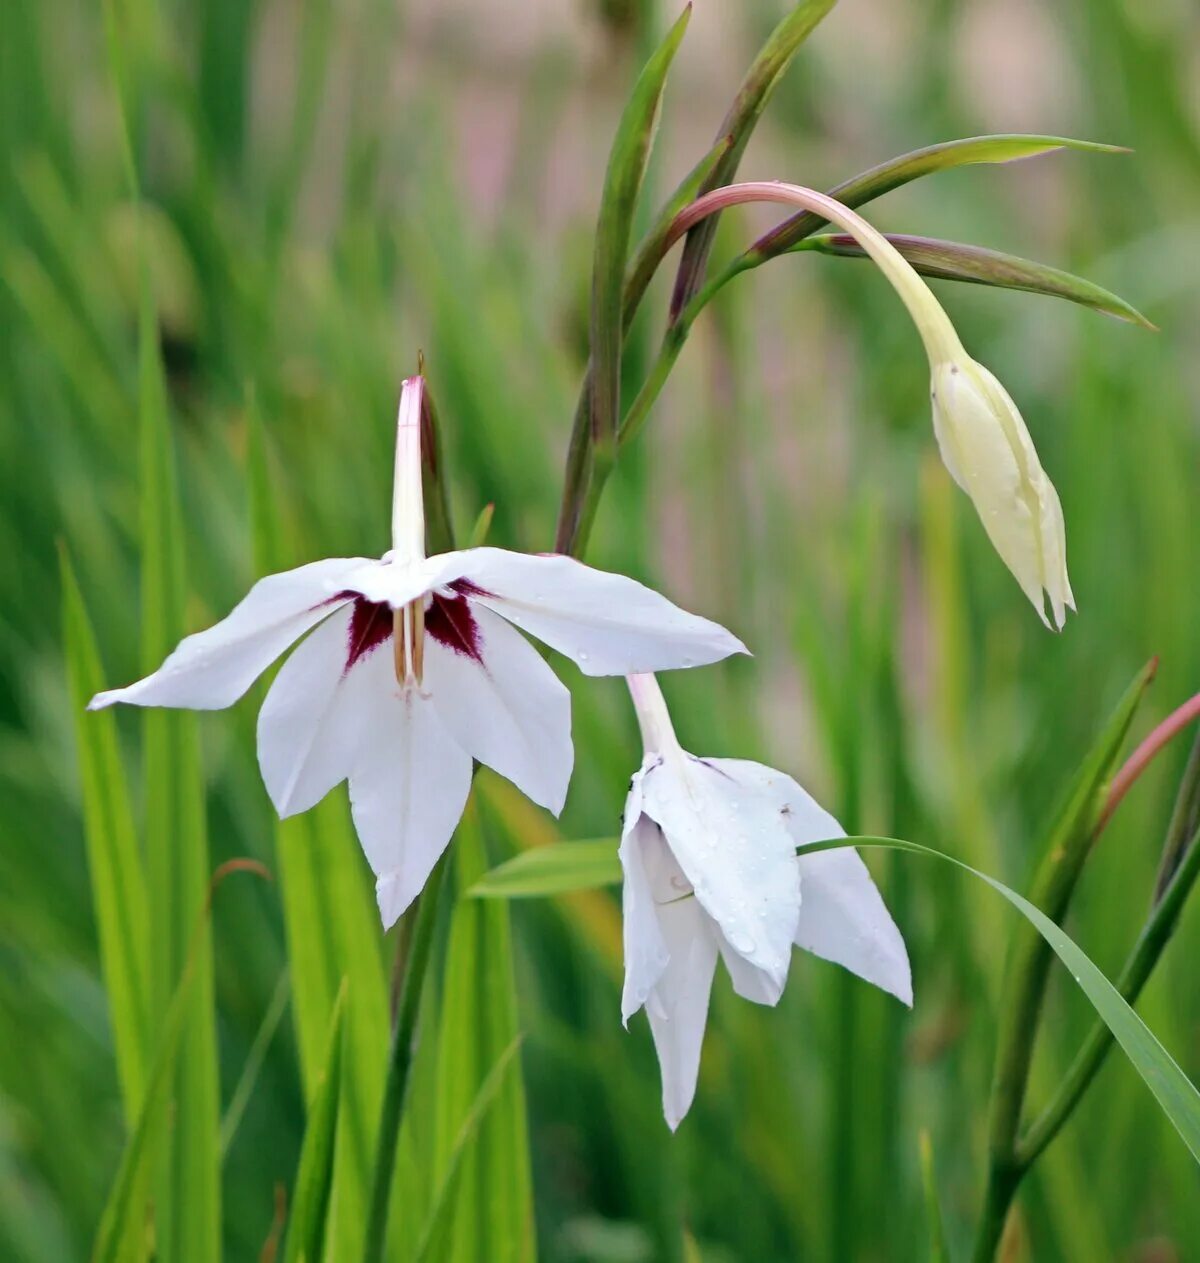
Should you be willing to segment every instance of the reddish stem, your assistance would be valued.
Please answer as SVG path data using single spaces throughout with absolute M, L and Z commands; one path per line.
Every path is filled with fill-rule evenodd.
M 1200 717 L 1200 694 L 1196 694 L 1152 730 L 1133 752 L 1112 781 L 1104 807 L 1096 826 L 1096 835 L 1102 831 L 1125 796 L 1163 747 L 1188 724 Z

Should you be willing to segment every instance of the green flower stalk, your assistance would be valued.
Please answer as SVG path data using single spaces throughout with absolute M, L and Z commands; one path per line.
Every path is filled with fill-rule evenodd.
M 1063 628 L 1067 608 L 1076 608 L 1067 573 L 1064 523 L 1059 497 L 1041 465 L 1019 409 L 993 374 L 967 354 L 947 314 L 919 275 L 888 240 L 859 215 L 835 199 L 805 187 L 778 182 L 748 182 L 721 188 L 696 200 L 676 217 L 668 235 L 668 245 L 706 217 L 737 203 L 770 201 L 802 206 L 848 232 L 885 275 L 905 305 L 922 338 L 930 363 L 934 429 L 943 461 L 954 480 L 970 496 L 992 544 L 1048 627 Z

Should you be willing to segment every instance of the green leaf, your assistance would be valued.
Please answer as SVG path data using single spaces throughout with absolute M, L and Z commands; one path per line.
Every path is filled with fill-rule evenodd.
M 895 849 L 947 861 L 983 881 L 1015 907 L 1057 955 L 1115 1037 L 1194 1156 L 1200 1162 L 1200 1093 L 1132 1008 L 1078 946 L 1051 918 L 1009 887 L 946 853 L 910 841 L 877 837 L 854 837 L 810 844 L 796 849 L 800 856 L 849 847 Z
M 415 1254 L 416 1263 L 421 1263 L 429 1257 L 432 1245 L 448 1227 L 447 1211 L 452 1204 L 451 1194 L 462 1163 L 463 1156 L 475 1138 L 482 1123 L 499 1094 L 510 1066 L 522 1041 L 519 1034 L 500 1055 L 480 1085 L 455 1137 L 442 1177 L 435 1192 Z
M 488 1076 L 519 1036 L 509 912 L 502 903 L 483 903 L 461 896 L 453 908 L 447 947 L 442 1005 L 437 1035 L 432 1152 L 425 1156 L 433 1176 L 434 1205 L 439 1185 L 457 1169 L 445 1219 L 446 1232 L 430 1239 L 436 1257 L 446 1263 L 471 1263 L 482 1258 L 522 1263 L 535 1257 L 532 1190 L 523 1080 L 516 1061 L 502 1077 L 495 1100 L 477 1125 L 472 1143 L 459 1153 L 459 1137 Z M 459 891 L 469 890 L 485 869 L 486 861 L 479 808 L 471 804 L 453 842 L 454 874 Z
M 158 1023 L 165 1021 L 189 953 L 188 933 L 204 903 L 210 877 L 203 777 L 194 715 L 149 707 L 142 718 L 146 796 L 146 845 L 151 944 L 151 1014 Z M 220 1253 L 219 1104 L 211 946 L 206 923 L 196 950 L 195 983 L 189 988 L 181 1051 L 175 1070 L 173 1124 L 168 1133 L 155 1205 L 159 1248 L 163 1257 L 185 1263 L 215 1263 Z M 155 670 L 184 634 L 185 575 L 182 518 L 153 299 L 143 257 L 139 309 L 139 376 L 141 516 L 142 663 L 145 673 Z
M 342 1090 L 343 1066 L 343 1018 L 346 1006 L 346 983 L 343 979 L 333 1007 L 324 1062 L 308 1107 L 307 1121 L 295 1182 L 283 1263 L 318 1263 L 324 1255 L 325 1227 L 334 1179 L 335 1142 Z
M 919 1151 L 921 1174 L 930 1242 L 930 1263 L 949 1263 L 949 1255 L 937 1186 L 932 1143 L 927 1130 L 921 1130 L 919 1137 Z
M 362 1251 L 388 1045 L 388 999 L 379 923 L 361 852 L 350 821 L 343 791 L 336 791 L 306 814 L 275 822 L 275 839 L 302 1085 L 311 1100 L 325 1064 L 327 1035 L 341 979 L 348 980 L 343 1058 L 345 1062 L 335 1150 L 334 1191 L 328 1234 L 329 1251 L 334 1257 L 356 1259 Z M 248 474 L 254 561 L 261 572 L 283 569 L 295 559 L 282 553 L 284 539 L 269 472 L 265 426 L 257 407 L 249 410 Z
M 141 1112 L 149 1053 L 149 922 L 144 871 L 138 845 L 114 716 L 108 711 L 87 714 L 86 704 L 105 684 L 93 630 L 65 547 L 60 552 L 63 599 L 63 635 L 82 786 L 84 829 L 102 972 L 108 1000 L 124 1116 L 131 1128 Z
M 711 168 L 696 187 L 695 195 L 699 196 L 732 181 L 746 146 L 781 77 L 808 36 L 833 7 L 835 0 L 802 0 L 775 28 L 750 67 L 719 130 Z M 698 290 L 702 283 L 720 215 L 711 215 L 691 229 L 686 238 L 671 300 L 670 315 L 672 322 Z
M 959 139 L 930 146 L 904 154 L 880 164 L 836 186 L 828 193 L 848 207 L 855 208 L 923 176 L 966 165 L 1004 163 L 1066 149 L 1095 153 L 1113 154 L 1129 152 L 1121 147 L 1046 135 L 999 134 Z M 800 240 L 810 235 L 828 222 L 816 213 L 805 211 L 792 216 L 763 236 L 742 256 L 737 270 L 745 270 L 789 250 Z
M 101 1215 L 92 1254 L 92 1263 L 125 1263 L 150 1256 L 147 1228 L 150 1208 L 145 1192 L 151 1174 L 153 1159 L 162 1139 L 169 1136 L 177 1122 L 170 1109 L 185 1037 L 192 1022 L 196 992 L 201 979 L 209 939 L 212 893 L 234 867 L 226 866 L 215 874 L 199 913 L 193 920 L 180 980 L 169 1004 L 138 1118 L 124 1150 L 110 1193 Z M 155 1257 L 166 1257 L 159 1240 Z M 243 869 L 249 866 L 235 860 L 234 864 Z M 258 865 L 249 870 L 263 873 Z
M 286 965 L 281 972 L 272 996 L 245 1061 L 242 1072 L 221 1121 L 220 1142 L 222 1161 L 226 1158 L 235 1138 L 260 1075 L 269 1049 L 285 1012 L 290 995 L 290 978 Z
M 591 351 L 590 408 L 592 441 L 611 459 L 615 449 L 620 406 L 620 365 L 623 336 L 623 293 L 633 220 L 652 144 L 668 72 L 689 21 L 691 5 L 687 6 L 642 70 L 620 120 L 609 157 L 597 225 L 593 263 L 590 332 Z
M 468 897 L 488 899 L 512 899 L 552 895 L 616 884 L 622 879 L 615 838 L 565 842 L 535 847 L 522 852 L 488 872 L 468 889 Z
M 1152 659 L 1129 686 L 1079 768 L 1050 831 L 1037 853 L 1042 856 L 1030 887 L 1030 897 L 1055 923 L 1064 917 L 1096 837 L 1108 787 L 1138 705 L 1158 666 Z M 1052 959 L 1046 936 L 1020 929 L 1013 935 L 1001 1001 L 990 1109 L 989 1144 L 994 1161 L 1010 1161 L 1019 1128 L 1042 1000 Z
M 1065 271 L 1013 255 L 973 245 L 916 236 L 885 234 L 888 240 L 920 274 L 933 278 L 953 280 L 1059 297 L 1152 331 L 1157 328 L 1125 300 L 1098 285 Z M 797 251 L 810 250 L 833 256 L 864 258 L 865 252 L 854 238 L 844 234 L 828 234 L 807 238 L 792 248 Z

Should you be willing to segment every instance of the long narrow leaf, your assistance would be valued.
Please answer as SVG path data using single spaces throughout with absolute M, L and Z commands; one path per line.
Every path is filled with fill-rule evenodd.
M 614 447 L 619 416 L 620 363 L 624 324 L 622 300 L 633 220 L 651 148 L 668 71 L 686 29 L 692 10 L 687 6 L 641 72 L 617 128 L 609 158 L 597 225 L 593 266 L 590 332 L 592 364 L 590 410 L 593 441 L 604 445 L 611 456 Z
M 836 0 L 802 0 L 776 26 L 750 67 L 719 130 L 715 147 L 716 155 L 711 168 L 695 188 L 698 196 L 732 181 L 749 140 L 777 85 L 797 52 L 814 29 L 833 7 Z M 701 286 L 720 216 L 715 215 L 707 218 L 690 231 L 685 242 L 672 296 L 670 312 L 673 320 Z
M 966 165 L 1005 163 L 1065 149 L 1094 153 L 1113 154 L 1126 152 L 1122 147 L 1046 135 L 998 134 L 959 139 L 930 146 L 904 154 L 873 167 L 829 190 L 830 195 L 850 207 L 857 207 L 921 177 Z M 753 266 L 788 250 L 828 222 L 816 213 L 805 211 L 792 216 L 760 238 L 743 257 L 742 268 Z
M 1124 299 L 1092 282 L 1062 270 L 1006 253 L 968 244 L 916 236 L 886 234 L 887 238 L 919 273 L 926 276 L 1059 297 L 1146 329 L 1155 330 L 1155 326 Z M 834 256 L 864 258 L 866 254 L 854 239 L 844 234 L 827 234 L 808 238 L 796 245 L 794 250 L 811 250 Z
M 467 896 L 486 899 L 538 897 L 594 888 L 618 883 L 621 879 L 616 840 L 611 838 L 559 843 L 538 847 L 522 852 L 488 872 L 471 886 Z
M 986 883 L 1017 909 L 1057 955 L 1115 1037 L 1194 1156 L 1200 1162 L 1200 1093 L 1133 1009 L 1072 939 L 1047 915 L 1003 883 L 938 850 L 909 841 L 877 837 L 854 837 L 816 843 L 797 849 L 799 856 L 848 847 L 893 849 L 936 858 L 953 864 Z
M 343 1064 L 343 1017 L 346 1006 L 346 983 L 344 979 L 334 1004 L 327 1041 L 326 1057 L 309 1106 L 307 1122 L 294 1188 L 284 1255 L 284 1263 L 318 1263 L 324 1256 L 325 1227 L 334 1177 L 335 1142 L 342 1090 Z
M 114 718 L 111 712 L 86 713 L 86 704 L 105 684 L 91 624 L 66 549 L 60 553 L 63 597 L 63 633 L 82 784 L 85 837 L 102 972 L 107 993 L 124 1114 L 131 1128 L 141 1111 L 149 1052 L 149 961 L 148 912 L 145 881 Z

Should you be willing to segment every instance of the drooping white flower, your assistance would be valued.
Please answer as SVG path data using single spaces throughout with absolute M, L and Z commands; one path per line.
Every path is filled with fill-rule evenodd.
M 987 368 L 973 360 L 959 345 L 955 354 L 933 365 L 931 392 L 935 433 L 943 461 L 954 480 L 971 497 L 990 541 L 1048 627 L 1044 600 L 1048 596 L 1054 628 L 1062 630 L 1067 608 L 1076 609 L 1067 571 L 1064 518 L 1058 494 L 1043 469 L 1022 416 L 1005 388 Z
M 622 1002 L 623 1021 L 645 1006 L 661 1068 L 664 1115 L 673 1131 L 685 1115 L 694 1097 L 712 982 L 718 957 L 724 961 L 736 993 L 756 1003 L 776 1005 L 785 985 L 794 944 L 839 964 L 911 1005 L 911 974 L 905 944 L 859 855 L 849 848 L 796 857 L 798 845 L 845 836 L 839 824 L 788 775 L 748 760 L 693 757 L 679 745 L 656 680 L 645 674 L 629 679 L 646 749 L 643 763 L 630 785 L 619 852 L 623 870 L 625 981 Z
M 851 235 L 880 269 L 904 303 L 922 339 L 930 363 L 934 429 L 943 460 L 954 480 L 972 499 L 989 539 L 1046 625 L 1062 630 L 1068 609 L 1076 608 L 1067 572 L 1064 518 L 1057 492 L 1042 467 L 1027 428 L 1017 406 L 994 375 L 966 352 L 950 319 L 920 275 L 887 238 L 853 210 L 829 196 L 801 186 L 776 182 L 751 182 L 718 189 L 694 203 L 674 221 L 680 232 L 691 224 L 688 214 L 708 213 L 715 198 L 724 206 L 757 199 L 796 204 L 825 218 Z
M 92 710 L 116 703 L 206 709 L 229 707 L 296 640 L 309 633 L 279 671 L 263 703 L 258 722 L 258 756 L 267 791 L 282 818 L 307 810 L 347 778 L 355 827 L 377 880 L 377 896 L 384 925 L 391 925 L 419 892 L 461 817 L 470 786 L 472 759 L 486 763 L 555 814 L 563 806 L 572 767 L 569 693 L 516 627 L 572 658 L 588 676 L 702 665 L 746 649 L 732 634 L 709 620 L 687 613 L 641 584 L 558 555 L 525 555 L 485 546 L 425 558 L 420 443 L 423 380 L 404 382 L 398 420 L 392 549 L 379 560 L 359 557 L 323 560 L 261 579 L 223 621 L 182 641 L 155 673 L 127 687 L 100 693 L 89 703 Z

